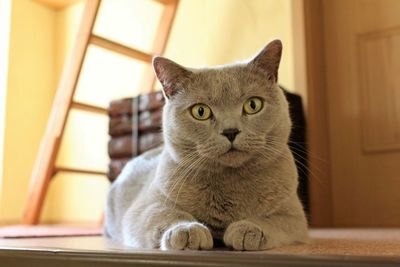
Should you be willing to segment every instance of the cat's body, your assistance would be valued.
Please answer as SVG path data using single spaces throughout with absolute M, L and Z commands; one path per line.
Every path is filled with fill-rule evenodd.
M 146 153 L 130 162 L 110 190 L 106 211 L 105 232 L 113 238 L 135 247 L 174 249 L 210 249 L 213 245 L 213 238 L 223 240 L 226 245 L 238 250 L 255 250 L 271 248 L 307 240 L 307 225 L 303 210 L 297 195 L 297 171 L 292 155 L 287 144 L 291 126 L 287 104 L 283 93 L 277 85 L 277 70 L 279 65 L 281 46 L 280 41 L 273 41 L 250 63 L 192 71 L 184 68 L 166 59 L 156 58 L 154 64 L 157 75 L 161 82 L 167 99 L 163 114 L 164 146 Z

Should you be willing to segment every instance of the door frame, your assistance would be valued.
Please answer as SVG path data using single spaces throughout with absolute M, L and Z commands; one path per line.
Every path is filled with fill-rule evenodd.
M 328 104 L 325 72 L 324 33 L 323 4 L 323 0 L 304 0 L 303 10 L 304 14 L 305 52 L 307 74 L 307 132 L 309 157 L 309 180 L 310 202 L 311 213 L 310 222 L 311 226 L 324 227 L 334 226 L 333 213 L 330 156 L 329 128 L 328 113 Z

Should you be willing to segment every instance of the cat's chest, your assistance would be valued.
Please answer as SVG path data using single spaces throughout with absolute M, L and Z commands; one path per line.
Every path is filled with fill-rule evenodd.
M 263 198 L 262 190 L 257 189 L 257 186 L 244 183 L 238 183 L 234 184 L 235 180 L 231 183 L 219 184 L 207 183 L 196 186 L 192 192 L 192 197 L 187 199 L 186 203 L 182 203 L 187 211 L 191 213 L 194 217 L 216 229 L 225 228 L 232 222 L 252 216 L 255 211 L 258 210 Z

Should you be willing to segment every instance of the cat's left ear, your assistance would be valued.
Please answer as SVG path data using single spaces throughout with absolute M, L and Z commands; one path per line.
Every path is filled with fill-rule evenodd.
M 259 53 L 253 60 L 248 63 L 251 67 L 260 69 L 267 74 L 267 78 L 270 82 L 275 83 L 278 81 L 278 71 L 281 58 L 282 50 L 282 43 L 279 39 L 271 41 L 263 50 L 262 49 Z
M 156 75 L 162 86 L 166 97 L 169 98 L 175 94 L 180 88 L 182 84 L 182 82 L 190 76 L 191 72 L 187 70 L 182 66 L 166 58 L 162 57 L 154 57 L 153 60 L 153 67 Z

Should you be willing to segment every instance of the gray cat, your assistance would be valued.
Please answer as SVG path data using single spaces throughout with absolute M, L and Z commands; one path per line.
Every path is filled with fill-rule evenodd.
M 297 195 L 298 177 L 294 160 L 287 144 L 291 126 L 288 110 L 288 104 L 281 89 L 277 86 L 278 70 L 283 46 L 278 39 L 269 43 L 251 62 L 204 69 L 193 69 L 185 68 L 165 58 L 156 57 L 153 62 L 155 72 L 162 85 L 166 101 L 163 112 L 163 128 L 164 146 L 146 153 L 129 162 L 110 190 L 106 207 L 105 231 L 108 236 L 130 246 L 141 248 L 181 249 L 212 249 L 214 240 L 220 240 L 235 250 L 262 250 L 307 241 L 307 224 L 304 212 Z

